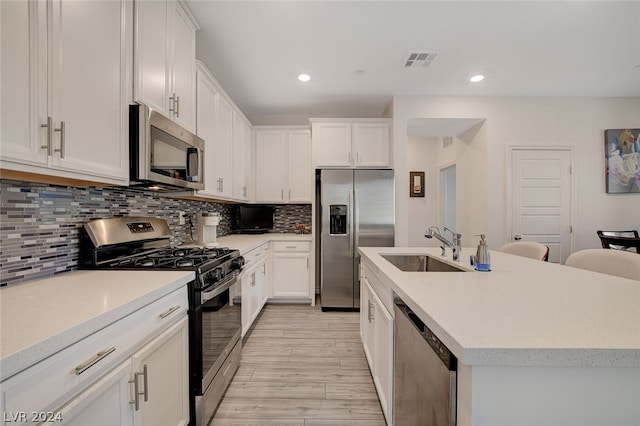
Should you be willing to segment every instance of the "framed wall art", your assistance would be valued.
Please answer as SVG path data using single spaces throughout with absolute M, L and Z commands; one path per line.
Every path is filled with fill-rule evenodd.
M 604 133 L 606 172 L 606 193 L 640 193 L 640 128 L 628 129 L 607 129 Z
M 425 197 L 425 192 L 424 188 L 425 182 L 425 172 L 410 172 L 410 197 Z

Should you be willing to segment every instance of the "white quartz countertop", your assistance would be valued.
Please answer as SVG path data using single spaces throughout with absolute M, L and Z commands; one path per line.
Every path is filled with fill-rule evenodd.
M 4 379 L 61 350 L 185 285 L 195 277 L 193 271 L 97 271 L 88 270 L 65 273 L 54 277 L 0 288 L 0 380 Z
M 220 245 L 234 249 L 238 249 L 243 255 L 249 251 L 267 242 L 274 241 L 312 241 L 312 234 L 281 233 L 265 233 L 263 234 L 233 234 L 217 238 L 217 241 Z
M 451 262 L 451 253 L 447 251 L 449 262 L 468 268 L 471 272 L 402 272 L 379 254 L 428 254 L 441 259 L 439 248 L 360 248 L 361 255 L 373 263 L 375 269 L 389 280 L 393 291 L 410 306 L 425 323 L 465 365 L 520 366 L 597 366 L 640 367 L 640 282 L 516 256 L 491 250 L 491 272 L 473 271 L 469 265 L 469 254 L 475 254 L 475 248 L 463 248 L 461 262 Z

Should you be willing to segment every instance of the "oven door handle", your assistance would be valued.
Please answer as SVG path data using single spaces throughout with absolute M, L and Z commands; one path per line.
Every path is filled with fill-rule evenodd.
M 204 303 L 212 299 L 230 288 L 237 280 L 234 273 L 233 279 L 229 280 L 220 286 L 210 291 L 205 291 L 201 292 L 201 303 Z

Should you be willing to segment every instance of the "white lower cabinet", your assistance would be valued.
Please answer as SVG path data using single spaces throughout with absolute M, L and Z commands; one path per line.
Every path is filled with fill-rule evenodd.
M 393 366 L 393 332 L 394 322 L 393 317 L 376 293 L 369 281 L 376 278 L 367 275 L 366 269 L 361 275 L 361 305 L 360 310 L 361 336 L 366 356 L 383 412 L 389 425 L 392 423 L 392 416 Z
M 250 251 L 244 255 L 246 263 L 240 279 L 241 293 L 242 337 L 246 334 L 266 303 L 269 283 L 268 244 L 263 245 Z
M 161 425 L 185 426 L 189 423 L 188 352 L 188 322 L 186 316 L 180 322 L 170 328 L 155 339 L 135 354 L 132 359 L 133 372 L 132 378 L 134 390 L 138 389 L 137 395 L 133 395 L 134 425 L 149 426 Z
M 286 241 L 274 241 L 272 244 L 273 256 L 272 254 L 273 268 L 272 283 L 270 295 L 271 299 L 284 299 L 301 302 L 310 303 L 313 292 L 311 290 L 310 247 L 310 243 L 306 241 L 302 242 Z
M 55 423 L 66 425 L 187 425 L 189 421 L 187 293 L 185 286 L 136 311 L 7 379 L 0 384 L 0 412 L 23 416 L 16 419 L 6 414 L 0 420 L 0 425 L 11 424 Z M 32 413 L 40 413 L 35 421 Z
M 133 412 L 129 406 L 130 390 L 131 360 L 127 360 L 93 385 L 68 403 L 51 416 L 51 420 L 70 426 L 83 426 L 87 425 L 102 426 L 111 426 L 116 425 L 127 426 L 133 424 Z
M 52 415 L 54 419 L 58 416 L 62 424 L 83 426 L 91 424 L 108 426 L 119 425 L 169 425 L 174 426 L 187 425 L 189 420 L 188 367 L 188 321 L 185 317 L 109 373 Z

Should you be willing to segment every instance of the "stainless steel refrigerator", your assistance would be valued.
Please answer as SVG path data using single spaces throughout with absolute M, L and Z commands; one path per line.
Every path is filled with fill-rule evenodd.
M 323 310 L 339 309 L 354 310 L 360 307 L 359 260 L 358 247 L 394 246 L 394 176 L 392 170 L 319 170 L 317 214 L 320 226 L 320 283 L 321 305 Z

